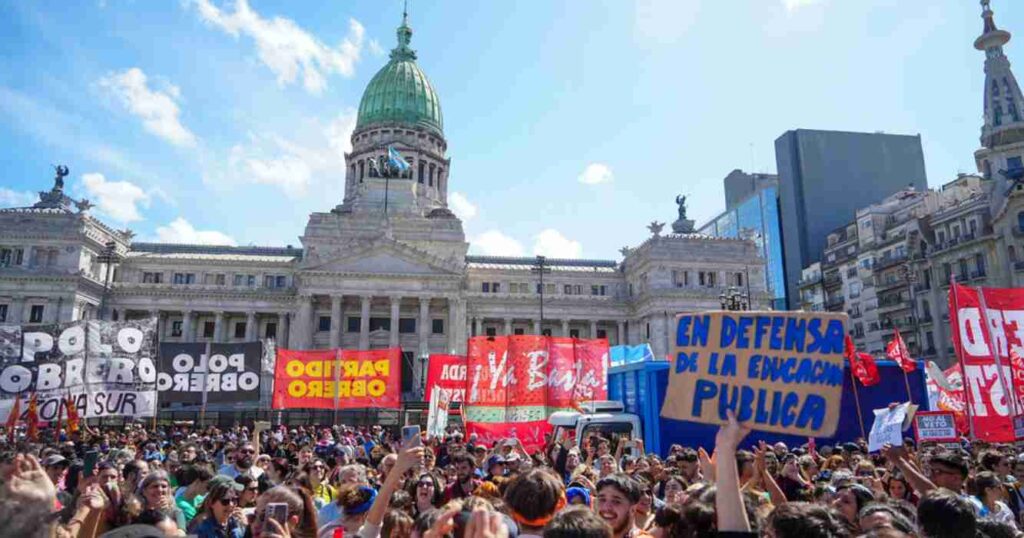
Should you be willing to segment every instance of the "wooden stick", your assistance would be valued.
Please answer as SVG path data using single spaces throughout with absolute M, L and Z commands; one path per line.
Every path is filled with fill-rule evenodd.
M 857 380 L 851 366 L 850 371 L 850 375 L 858 418 L 863 440 L 868 438 L 866 431 L 859 398 L 859 392 L 857 388 Z

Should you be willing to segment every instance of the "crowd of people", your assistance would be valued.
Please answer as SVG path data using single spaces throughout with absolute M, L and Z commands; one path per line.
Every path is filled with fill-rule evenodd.
M 812 439 L 800 446 L 743 443 L 749 430 L 732 420 L 719 431 L 712 450 L 673 445 L 667 454 L 645 453 L 642 443 L 619 435 L 585 432 L 581 440 L 555 434 L 542 450 L 529 451 L 515 438 L 487 444 L 452 427 L 444 438 L 406 437 L 381 427 L 239 426 L 227 429 L 181 425 L 154 429 L 138 425 L 115 429 L 86 429 L 79 433 L 53 432 L 41 442 L 9 441 L 0 454 L 0 537 L 75 537 L 326 538 L 463 538 L 611 538 L 766 537 L 783 538 L 847 537 L 998 538 L 1019 536 L 1024 512 L 1024 457 L 1015 447 L 965 443 L 916 447 L 912 441 L 871 454 L 863 443 L 817 447 Z

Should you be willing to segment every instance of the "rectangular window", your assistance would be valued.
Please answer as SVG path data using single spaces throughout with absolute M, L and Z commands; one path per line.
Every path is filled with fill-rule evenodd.
M 706 274 L 704 271 L 700 271 L 699 274 L 699 285 L 701 286 L 705 286 L 706 284 Z
M 7 320 L 8 310 L 9 306 L 5 304 L 1 304 L 3 305 L 0 305 L 0 322 L 6 322 Z
M 214 336 L 215 328 L 215 322 L 211 321 L 205 321 L 203 328 L 203 338 L 211 338 Z
M 485 293 L 490 293 L 490 283 L 488 282 L 483 282 L 482 285 L 482 292 Z
M 513 334 L 516 335 L 523 335 L 525 334 L 524 329 L 520 328 L 516 328 L 513 330 Z
M 708 276 L 708 287 L 715 287 L 715 273 L 709 271 Z
M 35 305 L 31 306 L 29 323 L 40 323 L 43 321 L 44 305 Z
M 276 277 L 276 283 L 275 283 L 277 288 L 285 288 L 286 286 L 286 276 L 280 275 Z
M 959 238 L 961 234 L 960 233 L 960 227 L 957 225 L 953 225 L 952 228 L 952 235 L 954 239 Z
M 496 335 L 496 328 L 492 327 L 489 327 L 485 329 L 485 335 L 489 337 L 495 337 Z
M 329 332 L 331 328 L 331 320 L 330 316 L 318 316 L 318 332 Z
M 217 274 L 216 277 L 215 281 L 216 285 L 221 286 L 227 285 L 226 284 L 226 275 L 224 274 Z
M 973 219 L 969 221 L 969 229 L 971 234 L 975 234 L 977 231 L 977 221 Z
M 592 285 L 591 288 L 591 295 L 597 296 L 599 295 L 603 295 L 600 291 L 600 286 L 596 285 Z
M 13 250 L 8 248 L 0 249 L 0 267 L 9 267 L 12 265 L 13 257 Z
M 369 328 L 371 332 L 380 330 L 389 331 L 391 330 L 391 322 L 390 318 L 376 317 L 378 318 L 372 317 L 370 319 L 370 324 Z
M 548 337 L 552 336 L 552 332 L 551 329 L 544 329 L 541 331 L 542 335 L 542 336 L 546 336 Z
M 570 329 L 569 334 L 570 338 L 579 338 L 579 330 L 577 329 Z
M 361 320 L 359 317 L 347 317 L 347 326 L 346 330 L 350 333 L 356 333 L 360 332 L 360 328 Z
M 944 282 L 950 282 L 952 275 L 951 263 L 943 263 L 944 278 Z
M 234 338 L 239 339 L 245 338 L 247 329 L 247 322 L 236 322 L 234 330 Z
M 569 295 L 571 295 L 573 290 L 571 285 L 567 284 L 565 285 L 564 286 L 564 294 Z
M 158 273 L 148 272 L 143 272 L 143 283 L 152 284 L 157 282 L 157 277 Z
M 176 284 L 185 284 L 185 274 L 181 273 L 174 273 L 173 279 L 173 283 Z
M 183 321 L 180 320 L 172 321 L 171 334 L 172 337 L 181 337 L 183 332 Z
M 737 286 L 741 287 L 744 286 L 744 275 L 745 274 L 737 272 L 739 273 L 736 273 L 736 280 Z
M 235 274 L 233 278 L 233 285 L 237 287 L 243 286 L 245 282 L 245 275 L 237 274 Z
M 246 283 L 247 287 L 251 288 L 255 288 L 256 286 L 256 276 L 254 275 L 246 275 L 247 281 L 246 279 Z
M 936 236 L 937 238 L 937 243 L 941 245 L 945 243 L 945 236 L 944 232 L 940 230 L 941 231 L 938 231 Z
M 416 334 L 416 318 L 400 318 L 399 323 L 399 334 Z
M 491 285 L 492 293 L 499 293 L 500 289 L 500 283 L 494 282 Z
M 978 252 L 975 256 L 975 260 L 976 270 L 979 276 L 984 276 L 985 272 L 985 266 L 984 255 Z
M 444 319 L 432 319 L 432 334 L 439 335 L 444 334 Z
M 274 286 L 275 281 L 274 276 L 269 275 L 265 275 L 264 278 L 264 287 L 267 288 L 273 288 Z
M 277 322 L 270 322 L 266 324 L 264 335 L 265 338 L 276 338 L 277 326 Z
M 599 339 L 606 339 L 607 337 L 607 331 L 604 329 L 598 329 L 597 332 L 597 336 L 595 336 Z
M 960 258 L 958 261 L 960 276 L 965 277 L 969 276 L 968 267 L 968 263 L 966 259 Z

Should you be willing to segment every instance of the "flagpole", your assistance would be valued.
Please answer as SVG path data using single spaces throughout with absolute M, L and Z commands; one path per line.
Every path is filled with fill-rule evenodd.
M 867 435 L 859 397 L 859 392 L 857 386 L 857 380 L 853 372 L 852 363 L 850 363 L 850 374 L 853 391 L 859 424 L 862 435 L 862 438 L 867 439 Z
M 336 348 L 335 353 L 334 370 L 335 368 L 334 383 L 334 402 L 333 425 L 337 426 L 338 422 L 339 401 L 340 397 L 339 387 L 340 381 L 341 359 L 341 350 Z
M 961 371 L 961 389 L 963 393 L 964 402 L 968 420 L 968 425 L 969 429 L 968 433 L 971 440 L 976 439 L 973 418 L 972 406 L 969 399 L 969 390 L 961 347 L 961 345 L 955 345 L 954 350 L 958 360 L 958 365 Z M 951 323 L 955 318 L 956 322 L 952 328 L 954 336 L 959 343 L 959 313 L 957 285 L 954 278 L 951 273 L 950 278 L 950 293 L 952 297 L 953 309 L 950 317 Z
M 909 383 L 907 372 L 903 367 L 903 362 L 906 360 L 914 360 L 909 355 L 909 349 L 906 356 L 904 356 L 904 361 L 898 361 L 898 366 L 899 366 L 904 378 L 906 390 L 908 398 L 908 402 L 912 404 L 912 395 Z M 894 325 L 894 342 L 897 348 L 897 352 L 901 355 L 906 347 L 899 330 L 898 326 Z

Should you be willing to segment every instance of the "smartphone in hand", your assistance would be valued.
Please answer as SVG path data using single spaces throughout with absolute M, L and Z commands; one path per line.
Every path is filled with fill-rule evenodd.
M 266 512 L 265 516 L 268 520 L 272 519 L 278 522 L 282 527 L 287 528 L 287 522 L 289 514 L 289 511 L 287 503 L 268 503 L 266 507 Z
M 419 425 L 410 425 L 402 428 L 402 446 L 406 448 L 422 446 L 421 433 L 421 429 Z

